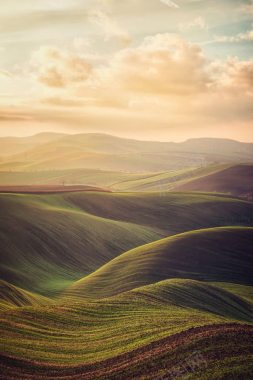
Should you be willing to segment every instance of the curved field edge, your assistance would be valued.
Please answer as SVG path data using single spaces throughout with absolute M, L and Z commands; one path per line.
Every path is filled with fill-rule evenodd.
M 6 310 L 10 308 L 29 306 L 36 306 L 49 304 L 53 301 L 48 298 L 25 290 L 15 286 L 5 281 L 0 280 L 0 310 Z
M 126 193 L 78 192 L 54 195 L 0 194 L 1 221 L 0 226 L 0 247 L 2 258 L 0 269 L 1 278 L 10 283 L 21 288 L 48 296 L 58 294 L 65 289 L 73 282 L 91 273 L 115 257 L 128 250 L 163 237 L 195 229 L 212 227 L 224 225 L 253 225 L 253 203 L 220 195 L 184 193 L 152 193 L 148 194 Z
M 248 285 L 252 285 L 253 246 L 252 248 L 253 227 L 219 227 L 192 231 L 176 235 L 138 247 L 122 254 L 93 273 L 70 286 L 66 293 L 66 297 L 79 298 L 106 298 L 142 286 L 147 285 L 171 278 L 179 278 L 221 282 L 230 282 Z
M 253 326 L 237 324 L 236 323 L 226 324 L 222 323 L 192 328 L 156 341 L 127 353 L 116 356 L 108 360 L 75 366 L 59 366 L 39 363 L 29 360 L 22 360 L 4 355 L 0 355 L 0 368 L 6 379 L 16 378 L 23 379 L 35 378 L 40 379 L 53 379 L 57 378 L 72 379 L 84 378 L 88 380 L 99 379 L 156 379 L 161 378 L 172 379 L 181 375 L 187 375 L 194 379 L 208 379 L 208 373 L 215 369 L 213 379 L 226 379 L 226 374 L 228 367 L 230 376 L 234 373 L 236 377 L 229 377 L 235 379 L 242 379 L 245 374 L 253 374 L 253 366 L 249 364 L 253 356 Z
M 169 280 L 161 283 L 144 287 L 110 298 L 89 302 L 76 302 L 72 300 L 65 300 L 48 306 L 16 308 L 0 314 L 1 352 L 8 356 L 15 357 L 20 359 L 29 358 L 33 361 L 40 363 L 74 365 L 104 360 L 135 349 L 144 346 L 149 343 L 193 327 L 217 323 L 243 322 L 248 324 L 253 321 L 252 304 L 226 291 L 205 283 L 189 280 Z

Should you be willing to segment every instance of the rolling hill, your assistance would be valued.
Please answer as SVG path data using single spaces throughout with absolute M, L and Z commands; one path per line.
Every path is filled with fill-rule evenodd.
M 165 191 L 173 188 L 178 185 L 199 177 L 213 173 L 223 169 L 229 165 L 212 165 L 202 168 L 190 168 L 153 173 L 135 173 L 115 171 L 106 171 L 94 169 L 80 169 L 58 170 L 23 171 L 0 171 L 0 186 L 61 186 L 64 184 L 67 186 L 90 186 L 110 189 L 114 191 Z
M 66 192 L 59 194 L 0 194 L 0 207 L 2 212 L 0 220 L 0 241 L 1 257 L 0 274 L 2 279 L 14 285 L 27 290 L 47 295 L 61 291 L 74 281 L 91 273 L 115 257 L 130 249 L 166 236 L 194 229 L 220 226 L 225 225 L 251 225 L 253 217 L 253 204 L 242 200 L 215 195 L 184 193 L 151 193 L 147 194 L 125 193 L 84 192 Z
M 0 275 L 2 279 L 0 286 L 0 371 L 6 380 L 16 379 L 66 379 L 115 380 L 173 378 L 186 375 L 190 379 L 248 379 L 253 374 L 253 291 L 252 276 L 253 202 L 222 194 L 179 192 L 118 193 L 99 191 L 67 191 L 55 193 L 44 187 L 48 193 L 0 193 L 0 250 L 1 254 Z
M 250 372 L 253 368 L 249 365 L 252 352 L 253 330 L 252 323 L 252 304 L 248 303 L 236 296 L 217 287 L 195 281 L 171 280 L 134 290 L 109 299 L 90 302 L 75 302 L 71 300 L 62 299 L 60 303 L 44 306 L 14 309 L 0 313 L 1 352 L 0 359 L 0 368 L 8 380 L 14 377 L 50 379 L 60 378 L 77 379 L 136 379 L 140 378 L 149 379 L 176 373 L 176 369 L 181 369 L 183 363 L 201 359 L 194 371 L 196 378 L 208 376 L 211 370 L 218 375 L 217 364 L 221 365 L 224 373 L 229 370 L 241 376 Z M 193 357 L 197 349 L 198 359 Z
M 64 199 L 64 195 L 0 194 L 1 217 L 0 222 L 1 228 L 0 232 L 1 258 L 0 273 L 2 279 L 22 288 L 45 294 L 57 293 L 72 281 L 91 272 L 126 249 L 158 238 L 162 235 L 148 227 L 144 227 L 132 223 L 118 222 L 88 214 L 68 203 Z
M 89 186 L 79 185 L 65 186 L 65 184 L 61 184 L 63 185 L 33 185 L 13 186 L 8 185 L 1 186 L 0 184 L 0 195 L 1 193 L 12 194 L 50 194 L 69 193 L 73 192 L 73 193 L 85 191 L 86 192 L 110 192 L 108 191 L 110 190 L 101 188 Z
M 0 310 L 5 310 L 11 308 L 27 306 L 32 306 L 47 305 L 52 301 L 50 299 L 27 291 L 17 287 L 2 280 L 0 280 Z
M 253 233 L 253 227 L 222 227 L 192 231 L 167 238 L 132 250 L 121 255 L 90 275 L 78 281 L 68 289 L 67 293 L 72 297 L 83 298 L 104 298 L 142 286 L 155 283 L 165 279 L 174 278 L 194 279 L 208 281 L 230 282 L 253 285 L 252 273 L 253 261 L 253 249 L 252 245 Z
M 247 197 L 245 198 L 253 199 L 253 165 L 236 165 L 217 172 L 212 174 L 206 175 L 204 176 L 175 187 L 175 190 L 190 191 L 197 191 L 201 192 L 205 191 L 210 192 L 217 192 L 226 193 L 238 196 Z
M 63 137 L 65 135 L 58 133 L 49 133 L 41 133 L 33 136 L 23 137 L 0 137 L 0 157 L 5 158 L 12 155 L 19 154 L 34 148 L 38 147 L 40 145 L 55 141 Z

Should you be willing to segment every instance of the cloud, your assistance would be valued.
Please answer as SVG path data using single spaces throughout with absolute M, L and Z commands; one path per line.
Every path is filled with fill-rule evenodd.
M 179 6 L 174 2 L 170 0 L 160 0 L 161 2 L 162 3 L 166 5 L 171 8 L 179 8 Z
M 135 48 L 131 48 L 125 49 L 115 55 L 108 68 L 104 72 L 104 76 L 111 81 L 127 91 L 155 94 L 172 95 L 170 94 L 184 96 L 197 92 L 201 92 L 206 90 L 209 84 L 209 78 L 205 70 L 206 61 L 199 46 L 189 44 L 183 40 L 169 34 L 159 34 L 154 36 L 145 38 L 142 44 Z
M 54 96 L 52 97 L 42 98 L 40 101 L 42 104 L 51 106 L 64 107 L 81 107 L 85 105 L 84 101 L 83 101 L 80 99 L 65 97 L 60 97 Z
M 240 12 L 245 14 L 248 15 L 253 15 L 253 2 L 251 1 L 250 3 L 241 5 L 239 8 L 239 10 Z
M 113 38 L 117 39 L 125 45 L 128 45 L 131 41 L 131 39 L 127 31 L 122 28 L 118 23 L 101 10 L 94 10 L 89 12 L 89 19 L 94 23 L 100 28 L 101 28 L 104 34 L 104 39 L 107 41 Z
M 200 16 L 198 17 L 196 17 L 193 21 L 186 23 L 180 23 L 179 26 L 179 30 L 183 32 L 186 31 L 188 31 L 194 29 L 204 30 L 208 30 L 208 26 L 204 18 Z
M 234 36 L 216 36 L 213 42 L 228 43 L 237 43 L 243 41 L 253 41 L 253 30 L 250 30 L 244 33 L 240 33 Z
M 47 123 L 51 116 L 55 122 L 63 123 L 72 122 L 82 126 L 82 121 L 87 121 L 96 128 L 104 122 L 103 128 L 115 128 L 118 124 L 128 126 L 146 125 L 148 119 L 150 125 L 163 126 L 169 125 L 180 128 L 207 128 L 208 132 L 215 128 L 227 128 L 229 134 L 229 128 L 233 125 L 234 130 L 240 125 L 245 124 L 247 129 L 253 118 L 252 104 L 253 98 L 253 60 L 242 61 L 237 58 L 230 58 L 226 60 L 211 60 L 206 58 L 200 46 L 189 43 L 175 35 L 165 33 L 147 37 L 137 46 L 123 48 L 118 51 L 94 61 L 88 59 L 84 55 L 67 51 L 58 47 L 45 47 L 38 50 L 33 58 L 33 74 L 45 88 L 45 92 L 39 99 L 35 106 L 43 105 L 43 112 L 47 112 Z M 43 113 L 35 113 L 39 121 L 43 120 Z
M 127 104 L 127 100 L 133 95 L 140 94 L 154 96 L 182 97 L 208 93 L 216 91 L 225 91 L 229 88 L 236 88 L 241 91 L 251 91 L 253 74 L 252 65 L 253 60 L 241 61 L 236 58 L 219 61 L 212 61 L 206 58 L 199 45 L 188 43 L 183 39 L 167 33 L 146 37 L 138 46 L 125 48 L 113 54 L 110 59 L 106 58 L 94 61 L 76 52 L 71 52 L 55 47 L 42 47 L 32 55 L 32 71 L 37 80 L 46 87 L 67 90 L 74 96 L 83 97 L 89 100 L 89 104 L 104 103 L 109 99 L 108 103 L 112 104 L 114 96 L 117 100 L 114 104 Z M 124 99 L 123 103 L 118 98 Z
M 86 58 L 80 55 L 64 51 L 56 47 L 41 47 L 38 51 L 33 54 L 31 65 L 34 71 L 36 72 L 37 80 L 41 83 L 49 87 L 61 88 L 66 87 L 74 83 L 79 83 L 88 80 L 92 72 L 92 65 L 88 62 Z
M 0 122 L 9 122 L 7 121 L 13 122 L 17 121 L 20 122 L 24 122 L 28 121 L 33 120 L 33 119 L 32 115 L 21 110 L 19 110 L 14 107 L 13 108 L 7 107 L 9 108 L 0 108 Z
M 240 61 L 234 58 L 227 60 L 225 73 L 223 77 L 224 87 L 229 89 L 233 88 L 235 92 L 240 92 L 245 91 L 253 95 L 253 60 L 247 61 Z

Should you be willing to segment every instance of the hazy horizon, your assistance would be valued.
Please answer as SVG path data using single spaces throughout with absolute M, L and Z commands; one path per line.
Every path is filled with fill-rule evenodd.
M 114 0 L 63 0 L 59 2 L 26 0 L 21 3 L 16 0 L 5 0 L 1 2 L 0 19 L 1 30 L 0 45 L 0 136 L 24 136 L 48 131 L 68 133 L 103 133 L 142 140 L 183 141 L 192 138 L 227 138 L 246 142 L 253 141 L 253 79 L 253 3 L 249 0 L 221 0 L 218 5 L 212 1 L 190 0 L 171 1 L 167 0 L 128 0 L 121 2 Z
M 129 137 L 109 133 L 91 132 L 63 132 L 53 131 L 47 130 L 49 131 L 36 132 L 38 133 L 23 135 L 0 135 L 0 139 L 3 138 L 28 138 L 37 136 L 41 135 L 54 134 L 69 136 L 82 135 L 97 135 L 113 137 L 124 139 L 134 140 L 148 142 L 157 142 L 178 143 L 182 143 L 191 140 L 224 140 L 237 142 L 242 143 L 253 144 L 253 141 L 246 141 L 238 140 L 230 138 L 213 137 L 208 136 L 188 138 L 180 140 L 170 140 L 154 139 L 145 139 L 145 135 L 143 138 L 137 138 L 133 136 L 127 136 Z

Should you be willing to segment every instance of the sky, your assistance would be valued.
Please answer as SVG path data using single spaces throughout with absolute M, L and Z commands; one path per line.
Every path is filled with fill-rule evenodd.
M 146 140 L 181 141 L 191 138 L 208 137 L 228 138 L 253 143 L 253 0 L 174 0 L 1 0 L 0 17 L 0 136 L 25 136 L 47 131 L 73 133 L 105 133 L 119 136 Z

